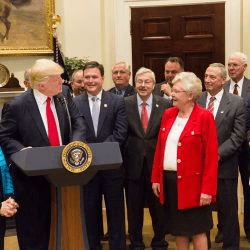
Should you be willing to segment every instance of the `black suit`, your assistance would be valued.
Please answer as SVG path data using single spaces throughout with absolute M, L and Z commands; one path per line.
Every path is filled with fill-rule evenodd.
M 223 249 L 232 249 L 236 250 L 239 249 L 239 232 L 238 209 L 237 187 L 238 173 L 238 154 L 246 135 L 245 130 L 246 119 L 245 114 L 245 105 L 242 98 L 231 94 L 224 91 L 215 119 L 217 129 L 219 149 L 219 155 L 220 159 L 219 163 L 218 184 L 217 197 L 218 219 L 220 222 L 221 229 L 223 233 Z M 206 107 L 207 94 L 205 91 L 198 101 L 198 102 L 202 107 Z
M 125 90 L 124 96 L 122 97 L 127 97 L 135 94 L 136 92 L 134 88 L 134 87 L 129 84 L 128 84 L 127 88 Z M 114 87 L 109 90 L 108 91 L 114 94 L 117 94 L 117 90 L 116 87 Z
M 155 195 L 153 194 L 151 180 L 151 173 L 153 158 L 162 116 L 164 110 L 170 106 L 170 102 L 160 96 L 153 95 L 152 107 L 148 125 L 146 132 L 143 129 L 137 103 L 137 95 L 125 98 L 125 104 L 128 123 L 128 137 L 125 145 L 124 156 L 124 165 L 126 173 L 126 186 L 128 213 L 129 232 L 131 241 L 131 249 L 144 249 L 144 245 L 142 237 L 144 198 L 147 200 L 151 217 L 152 217 L 152 223 L 155 235 L 151 243 L 153 249 L 167 249 L 167 243 L 165 240 L 165 226 L 166 222 L 164 214 L 164 209 Z
M 248 149 L 249 148 L 247 140 L 243 143 L 238 159 L 239 169 L 241 177 L 243 187 L 244 201 L 244 230 L 246 234 L 246 235 L 250 237 L 250 194 L 249 177 L 248 166 L 250 161 L 250 157 Z M 250 80 L 245 77 L 244 78 L 242 88 L 241 96 L 247 103 L 247 97 L 249 96 L 250 92 Z M 229 81 L 225 84 L 224 88 L 226 92 L 229 92 L 230 85 L 230 81 Z
M 101 226 L 99 212 L 101 204 L 101 195 L 104 194 L 108 222 L 109 234 L 110 235 L 109 244 L 111 250 L 118 249 L 125 249 L 124 207 L 123 184 L 123 175 L 122 168 L 118 170 L 111 170 L 98 172 L 96 176 L 84 187 L 84 199 L 86 220 L 86 224 L 90 250 L 100 249 L 100 236 Z M 93 123 L 88 99 L 88 95 L 82 95 L 74 98 L 74 101 L 83 117 L 85 118 L 87 126 L 86 139 L 88 143 L 114 142 L 115 141 L 119 142 L 121 147 L 125 140 L 127 133 L 127 123 L 123 98 L 108 92 L 103 91 L 101 101 L 99 118 L 97 136 L 95 135 Z
M 21 250 L 47 250 L 48 246 L 50 231 L 50 185 L 46 179 L 42 176 L 31 177 L 27 176 L 14 166 L 13 169 L 13 179 L 15 191 L 15 197 L 17 202 L 20 206 L 16 215 L 16 223 L 19 246 Z M 0 126 L 0 143 L 7 158 L 12 154 L 26 147 L 33 147 L 50 146 L 44 124 L 36 101 L 32 90 L 30 89 L 6 104 Z M 83 118 L 79 115 L 78 111 L 71 99 L 68 99 L 70 113 L 73 130 L 73 140 L 84 140 L 85 127 Z M 54 100 L 61 132 L 62 143 L 66 144 L 70 141 L 69 134 L 69 123 L 66 111 L 64 106 L 61 102 L 58 97 L 54 97 Z

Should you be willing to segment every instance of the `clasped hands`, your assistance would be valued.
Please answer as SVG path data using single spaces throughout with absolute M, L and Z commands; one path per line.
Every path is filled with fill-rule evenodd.
M 19 206 L 15 201 L 14 199 L 10 197 L 6 200 L 2 202 L 2 205 L 0 210 L 0 214 L 1 216 L 10 217 L 14 215 L 17 211 L 17 209 Z

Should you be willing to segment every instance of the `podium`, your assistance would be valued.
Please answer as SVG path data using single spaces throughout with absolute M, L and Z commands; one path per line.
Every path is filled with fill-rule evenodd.
M 26 175 L 33 176 L 44 175 L 53 184 L 51 190 L 51 224 L 49 250 L 89 250 L 85 225 L 85 219 L 83 205 L 84 205 L 82 185 L 86 185 L 96 174 L 98 171 L 113 170 L 118 169 L 122 163 L 122 158 L 118 142 L 105 142 L 103 143 L 98 143 L 88 144 L 93 154 L 93 159 L 91 164 L 83 173 L 71 173 L 64 168 L 61 157 L 64 146 L 54 147 L 40 147 L 28 148 L 22 151 L 12 154 L 11 159 Z

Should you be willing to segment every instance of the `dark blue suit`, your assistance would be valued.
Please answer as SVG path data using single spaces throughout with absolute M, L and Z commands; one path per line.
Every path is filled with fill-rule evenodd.
M 111 250 L 118 249 L 125 249 L 125 237 L 124 214 L 123 180 L 123 173 L 122 168 L 118 170 L 111 170 L 98 172 L 96 176 L 84 187 L 84 199 L 87 231 L 90 249 L 91 250 L 101 249 L 100 242 L 100 236 L 101 226 L 100 222 L 99 209 L 101 205 L 101 197 L 103 192 L 105 198 L 106 208 L 110 238 L 109 239 L 109 245 Z M 103 91 L 101 101 L 97 135 L 95 135 L 89 103 L 87 95 L 83 95 L 73 98 L 79 110 L 81 115 L 85 118 L 87 126 L 86 136 L 86 142 L 91 143 L 111 142 L 118 141 L 121 147 L 126 138 L 127 130 L 127 125 L 124 102 L 122 97 Z
M 42 176 L 31 177 L 24 174 L 15 166 L 13 166 L 13 179 L 15 191 L 15 198 L 20 207 L 16 215 L 16 226 L 18 239 L 20 250 L 47 250 L 49 241 L 50 229 L 50 185 L 46 179 Z M 37 147 L 50 146 L 44 124 L 32 90 L 31 88 L 19 96 L 7 103 L 4 108 L 0 125 L 0 144 L 4 152 L 7 157 L 25 147 Z M 69 134 L 69 122 L 66 110 L 59 98 L 55 96 L 54 99 L 56 109 L 61 132 L 62 143 L 65 145 L 69 143 L 70 139 Z M 68 101 L 73 131 L 73 140 L 84 140 L 85 132 L 84 120 L 80 116 L 76 107 L 70 98 Z M 66 87 L 63 87 L 64 93 Z M 67 92 L 66 90 L 66 96 L 68 96 Z

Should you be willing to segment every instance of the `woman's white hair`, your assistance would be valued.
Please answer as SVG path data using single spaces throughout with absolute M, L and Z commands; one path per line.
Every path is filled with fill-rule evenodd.
M 173 85 L 178 82 L 181 82 L 184 90 L 193 94 L 195 100 L 196 100 L 201 96 L 202 92 L 202 83 L 201 81 L 194 73 L 190 72 L 182 72 L 178 74 L 177 74 L 173 80 L 173 82 L 172 80 Z
M 58 64 L 51 60 L 47 59 L 37 59 L 34 64 L 31 68 L 29 74 L 29 80 L 32 88 L 39 83 L 46 83 L 48 79 L 49 76 L 57 75 L 61 75 L 64 71 L 62 67 Z

